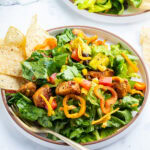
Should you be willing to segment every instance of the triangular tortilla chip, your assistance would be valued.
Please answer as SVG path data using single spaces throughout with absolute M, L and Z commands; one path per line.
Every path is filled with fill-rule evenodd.
M 27 81 L 22 78 L 18 78 L 6 75 L 2 74 L 0 74 L 0 88 L 4 89 L 13 90 L 18 90 L 21 86 L 22 85 L 26 83 L 26 82 Z
M 36 15 L 32 18 L 32 22 L 28 30 L 27 29 L 26 40 L 26 56 L 27 58 L 31 56 L 32 52 L 33 52 L 35 47 L 40 44 L 43 44 L 45 40 L 51 37 L 48 32 L 47 32 L 40 27 L 37 23 L 37 15 Z
M 150 0 L 143 0 L 141 5 L 140 5 L 139 9 L 144 10 L 150 10 Z
M 146 43 L 149 42 L 150 44 L 150 28 L 146 27 L 143 27 L 141 31 L 140 42 L 142 44 L 146 42 Z
M 1 47 L 0 45 L 0 73 L 9 75 L 19 77 L 23 76 L 22 75 L 21 65 L 20 62 L 21 62 L 25 59 L 24 58 L 22 55 L 22 51 L 16 47 L 10 46 L 6 46 L 2 45 Z
M 149 28 L 143 27 L 145 28 L 142 28 L 140 40 L 140 42 L 142 46 L 144 58 L 144 59 L 150 66 L 150 28 Z
M 12 26 L 10 26 L 4 39 L 4 45 L 17 47 L 22 51 L 24 56 L 25 56 L 25 52 L 26 38 L 23 33 L 16 28 Z
M 4 44 L 3 38 L 2 40 L 0 37 L 0 46 Z

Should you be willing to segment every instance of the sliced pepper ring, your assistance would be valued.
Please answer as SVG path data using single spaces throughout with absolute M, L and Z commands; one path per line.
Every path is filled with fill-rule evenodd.
M 98 99 L 99 97 L 100 101 L 100 104 L 102 112 L 105 114 L 109 113 L 111 110 L 111 105 L 115 104 L 117 100 L 118 97 L 116 91 L 112 88 L 108 86 L 97 85 L 94 89 L 94 92 Z M 98 90 L 101 89 L 104 91 L 110 91 L 112 95 L 111 98 L 110 98 L 106 100 L 104 98 Z
M 124 81 L 122 78 L 115 76 L 111 78 L 113 79 L 111 80 L 115 81 L 120 82 L 120 83 Z
M 146 85 L 145 84 L 140 82 L 136 82 L 134 86 L 135 89 L 137 90 L 141 90 L 145 91 L 146 87 Z
M 70 95 L 65 96 L 63 100 L 63 102 L 64 112 L 67 118 L 78 118 L 82 116 L 82 114 L 83 116 L 86 110 L 86 102 L 82 97 L 72 94 L 68 94 Z M 79 100 L 80 102 L 81 107 L 79 112 L 77 113 L 70 114 L 69 111 L 67 102 L 68 102 L 70 98 L 72 98 L 76 100 Z
M 45 39 L 45 41 L 41 44 L 37 45 L 34 49 L 35 50 L 42 50 L 46 48 L 48 46 L 50 49 L 54 49 L 57 45 L 57 40 L 54 38 L 50 38 L 52 37 Z

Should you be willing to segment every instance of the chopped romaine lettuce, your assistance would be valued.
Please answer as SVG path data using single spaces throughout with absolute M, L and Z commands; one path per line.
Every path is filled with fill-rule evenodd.
M 90 11 L 88 12 L 99 12 L 111 14 L 116 14 L 120 15 L 124 13 L 124 10 L 128 8 L 130 6 L 136 7 L 137 8 L 141 5 L 142 1 L 143 0 L 74 0 L 74 4 L 77 5 L 78 9 L 85 9 Z
M 131 111 L 127 109 L 123 109 L 125 110 L 120 110 L 118 111 L 114 114 L 113 115 L 117 117 L 123 121 L 125 122 L 125 124 L 129 123 L 132 119 L 133 118 L 132 115 Z
M 94 94 L 94 88 L 96 85 L 96 83 L 92 82 L 92 86 L 89 91 L 87 97 L 87 99 L 91 104 L 99 106 L 99 103 L 97 98 Z
M 103 4 L 96 4 L 92 7 L 89 8 L 89 12 L 101 12 L 106 11 L 112 8 L 112 4 L 111 0 L 108 0 L 107 3 Z
M 86 9 L 94 6 L 94 5 L 96 1 L 97 0 L 74 0 L 75 4 L 76 5 L 77 5 L 79 9 Z
M 98 53 L 102 53 L 106 55 L 106 56 L 110 55 L 110 51 L 106 48 L 107 47 L 103 45 L 95 46 L 97 45 L 92 45 L 91 48 L 92 52 L 92 56 L 94 56 L 98 54 Z
M 129 0 L 129 1 L 133 6 L 137 8 L 141 5 L 142 1 L 143 0 Z
M 74 34 L 73 34 L 71 29 L 65 29 L 63 33 L 62 31 L 62 33 L 57 35 L 56 37 L 57 39 L 57 43 L 58 47 L 60 47 L 66 44 L 75 38 Z
M 24 95 L 20 93 L 7 93 L 6 96 L 8 99 L 9 97 L 8 102 L 9 107 L 10 106 L 14 104 L 20 99 L 22 99 L 28 103 L 32 103 L 32 102 L 29 98 Z
M 31 57 L 22 63 L 22 74 L 25 79 L 32 81 L 38 81 L 36 80 L 41 79 L 46 80 L 48 76 L 49 76 L 54 73 L 59 71 L 62 65 L 64 65 L 66 62 L 67 56 L 69 55 L 65 54 L 59 55 L 52 58 L 51 58 L 47 56 L 43 55 L 43 51 L 37 51 L 33 53 L 32 53 Z
M 110 136 L 114 133 L 116 132 L 117 128 L 104 128 L 106 129 L 101 129 L 100 132 L 100 136 L 102 140 L 104 138 Z
M 124 109 L 137 110 L 139 105 L 139 100 L 129 95 L 130 96 L 127 96 L 123 97 L 123 98 L 119 104 L 119 107 Z
M 19 110 L 19 114 L 21 118 L 31 121 L 35 121 L 44 116 L 44 114 L 47 118 L 47 115 L 46 110 L 39 108 L 38 108 L 32 104 L 28 104 L 27 102 L 22 99 L 19 99 L 16 104 L 16 106 L 17 106 Z
M 81 75 L 78 70 L 75 66 L 68 66 L 64 65 L 62 69 L 62 72 L 57 75 L 57 78 L 60 79 L 67 80 L 65 81 L 73 80 L 73 78 L 77 77 L 81 77 Z

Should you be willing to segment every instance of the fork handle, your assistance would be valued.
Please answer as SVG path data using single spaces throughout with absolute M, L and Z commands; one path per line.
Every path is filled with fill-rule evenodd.
M 43 133 L 49 133 L 64 141 L 66 143 L 71 146 L 76 150 L 89 150 L 89 149 L 71 140 L 57 133 L 50 130 L 47 130 L 43 129 L 43 131 L 42 129 Z

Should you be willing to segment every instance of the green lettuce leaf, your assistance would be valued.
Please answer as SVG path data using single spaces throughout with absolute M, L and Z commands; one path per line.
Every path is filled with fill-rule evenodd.
M 28 103 L 32 103 L 32 102 L 29 98 L 22 94 L 18 92 L 19 93 L 10 93 L 6 94 L 6 97 L 8 101 L 7 102 L 9 106 L 13 105 L 14 104 L 19 100 L 21 99 L 22 100 L 26 101 Z
M 38 108 L 32 104 L 28 104 L 27 102 L 22 99 L 19 99 L 16 104 L 16 105 L 18 108 L 19 112 L 19 116 L 24 119 L 31 121 L 35 121 L 44 116 L 45 114 L 47 117 L 47 114 L 45 110 L 40 108 Z
M 71 139 L 72 139 L 76 137 L 77 138 L 79 138 L 84 131 L 82 128 L 79 128 L 75 129 L 72 133 L 71 131 L 70 138 Z
M 92 82 L 92 85 L 87 95 L 87 101 L 88 101 L 92 104 L 98 106 L 99 106 L 99 103 L 97 98 L 94 93 L 94 89 L 96 85 L 96 83 Z
M 112 6 L 112 7 L 108 12 L 108 13 L 115 14 L 119 14 L 119 15 L 123 14 L 124 10 L 124 4 L 123 6 L 124 0 L 111 0 Z
M 51 118 L 47 116 L 43 116 L 43 117 L 38 118 L 38 121 L 39 125 L 40 125 L 45 128 L 51 128 L 52 127 L 52 123 L 50 119 Z
M 77 140 L 77 142 L 84 143 L 91 142 L 95 140 L 95 137 L 91 135 L 88 134 L 86 135 L 81 136 L 79 140 Z
M 129 95 L 130 96 L 127 96 L 123 97 L 123 98 L 119 104 L 119 107 L 124 108 L 126 108 L 132 110 L 137 110 L 139 105 L 139 100 Z M 133 105 L 136 104 L 135 106 Z
M 22 63 L 22 74 L 25 79 L 32 81 L 42 80 L 47 79 L 47 77 L 54 73 L 58 72 L 62 66 L 63 65 L 65 64 L 66 60 L 68 55 L 66 54 L 59 55 L 52 58 L 48 57 L 44 57 L 46 56 L 42 54 L 44 52 L 42 51 L 37 51 L 32 53 L 31 57 Z
M 93 7 L 96 1 L 97 0 L 74 0 L 75 3 L 73 4 L 77 5 L 79 9 L 85 9 Z
M 61 33 L 57 35 L 56 34 L 57 42 L 58 47 L 60 47 L 66 44 L 75 38 L 74 34 L 72 33 L 72 29 L 65 29 L 64 32 Z
M 51 49 L 52 56 L 56 56 L 61 55 L 65 53 L 69 54 L 70 52 L 69 48 L 70 50 L 70 44 L 68 43 L 60 47 L 57 47 L 52 50 Z
M 137 8 L 141 5 L 142 1 L 143 0 L 129 0 L 129 1 L 133 6 Z
M 127 109 L 123 110 L 121 110 L 117 111 L 114 115 L 113 113 L 114 116 L 119 118 L 120 120 L 124 121 L 125 124 L 129 123 L 132 119 L 133 118 L 132 115 L 131 111 Z
M 58 80 L 59 79 L 62 79 L 67 81 L 72 80 L 73 80 L 73 78 L 77 77 L 81 77 L 81 75 L 79 73 L 78 69 L 74 66 L 68 66 L 64 65 L 62 70 L 64 71 L 60 73 L 57 75 Z
M 100 132 L 100 136 L 102 140 L 104 138 L 110 136 L 114 133 L 116 132 L 117 128 L 104 128 L 106 129 L 101 129 Z
M 102 4 L 98 3 L 94 5 L 94 6 L 89 8 L 89 12 L 102 12 L 108 10 L 112 8 L 112 4 L 111 0 L 109 0 L 104 4 Z
M 103 45 L 98 46 L 94 45 L 91 46 L 92 52 L 92 57 L 98 54 L 98 53 L 102 53 L 108 56 L 109 54 L 110 56 L 110 51 Z
M 114 116 L 111 116 L 111 118 L 107 123 L 107 127 L 114 127 L 118 128 L 126 124 L 125 121 L 122 120 Z

